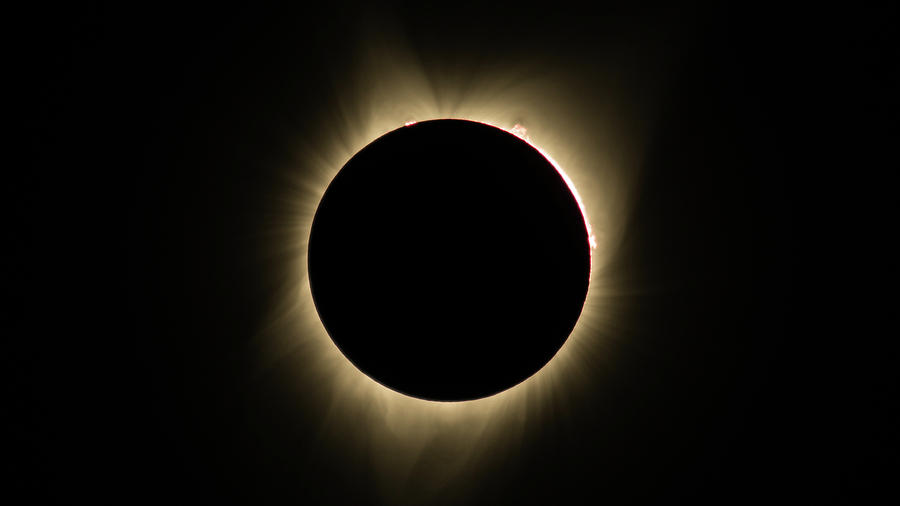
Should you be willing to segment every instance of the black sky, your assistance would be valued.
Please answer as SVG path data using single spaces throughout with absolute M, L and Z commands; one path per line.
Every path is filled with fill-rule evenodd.
M 629 295 L 618 326 L 629 335 L 601 389 L 578 395 L 579 407 L 530 432 L 519 448 L 485 472 L 441 489 L 408 494 L 434 504 L 638 504 L 757 503 L 785 497 L 802 502 L 878 504 L 897 458 L 888 444 L 891 373 L 856 354 L 837 352 L 836 340 L 798 326 L 794 214 L 804 195 L 796 152 L 812 143 L 810 112 L 830 103 L 842 119 L 885 118 L 878 99 L 893 82 L 885 69 L 888 9 L 848 17 L 852 38 L 822 27 L 813 13 L 772 8 L 740 8 L 644 10 L 618 5 L 577 8 L 548 3 L 532 6 L 408 5 L 364 8 L 332 2 L 316 6 L 217 8 L 86 6 L 17 11 L 9 79 L 17 86 L 10 100 L 22 108 L 23 157 L 5 190 L 12 206 L 6 277 L 16 294 L 8 308 L 11 431 L 13 483 L 37 504 L 98 496 L 124 502 L 189 500 L 245 503 L 378 504 L 386 502 L 366 462 L 333 450 L 316 435 L 320 418 L 278 372 L 261 380 L 248 373 L 247 347 L 272 303 L 281 274 L 266 267 L 254 238 L 290 139 L 322 131 L 321 121 L 342 98 L 338 79 L 351 73 L 360 33 L 400 27 L 424 65 L 492 66 L 532 58 L 556 60 L 572 82 L 592 83 L 608 67 L 631 69 L 628 87 L 662 78 L 663 90 L 642 113 L 652 118 L 635 205 L 622 245 L 611 264 L 620 286 L 659 287 Z M 844 69 L 827 74 L 834 88 L 854 90 L 851 106 L 818 88 L 823 62 Z M 647 62 L 662 55 L 666 68 L 645 69 Z M 821 365 L 827 356 L 842 372 Z

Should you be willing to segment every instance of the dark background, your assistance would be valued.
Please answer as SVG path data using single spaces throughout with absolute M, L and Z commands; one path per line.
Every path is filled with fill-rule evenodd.
M 7 305 L 7 415 L 11 493 L 24 492 L 35 504 L 93 497 L 118 501 L 189 500 L 236 502 L 379 503 L 364 461 L 343 462 L 314 440 L 315 413 L 292 403 L 291 391 L 273 378 L 259 384 L 247 380 L 242 354 L 270 303 L 279 273 L 261 271 L 252 232 L 272 177 L 261 168 L 277 165 L 285 136 L 312 132 L 341 93 L 327 78 L 353 66 L 349 59 L 361 11 L 352 5 L 222 8 L 123 7 L 94 3 L 60 10 L 52 6 L 13 11 L 7 75 L 18 141 L 5 190 L 9 218 L 5 283 L 13 295 Z M 680 46 L 647 148 L 638 198 L 623 245 L 612 264 L 623 280 L 666 289 L 634 297 L 620 326 L 635 329 L 602 401 L 585 393 L 569 419 L 534 432 L 515 458 L 453 490 L 430 496 L 435 502 L 506 503 L 750 503 L 786 497 L 803 502 L 887 504 L 887 486 L 896 476 L 896 454 L 890 442 L 897 422 L 885 413 L 896 397 L 891 356 L 857 333 L 813 330 L 810 321 L 829 311 L 808 311 L 811 288 L 793 275 L 810 257 L 795 245 L 807 235 L 808 193 L 840 163 L 875 164 L 889 132 L 896 52 L 888 42 L 895 9 L 821 13 L 772 7 L 658 10 L 605 6 L 584 10 L 551 4 L 513 7 L 405 5 L 383 8 L 402 25 L 422 58 L 500 61 L 529 54 L 565 57 L 575 80 L 616 49 L 643 45 L 638 26 L 677 27 Z M 844 159 L 834 136 L 819 134 L 843 130 L 841 143 L 862 148 Z M 838 180 L 853 180 L 844 164 Z

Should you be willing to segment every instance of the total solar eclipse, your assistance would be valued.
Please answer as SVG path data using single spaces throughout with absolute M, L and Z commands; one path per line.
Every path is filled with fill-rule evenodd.
M 582 312 L 591 273 L 589 234 L 581 207 L 561 174 L 541 152 L 521 138 L 498 128 L 473 121 L 444 119 L 416 123 L 385 134 L 354 155 L 335 176 L 321 199 L 311 227 L 308 251 L 309 283 L 315 306 L 326 331 L 343 354 L 361 371 L 384 386 L 410 396 L 437 401 L 465 401 L 490 396 L 521 383 L 549 362 L 567 339 Z

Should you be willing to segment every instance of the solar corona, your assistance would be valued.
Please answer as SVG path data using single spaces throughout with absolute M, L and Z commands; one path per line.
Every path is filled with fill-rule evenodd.
M 403 42 L 375 39 L 362 46 L 358 65 L 339 86 L 340 99 L 322 111 L 314 128 L 290 133 L 268 197 L 260 251 L 280 276 L 271 307 L 253 341 L 254 375 L 273 380 L 297 412 L 288 424 L 318 424 L 319 437 L 340 459 L 371 461 L 379 482 L 389 491 L 431 455 L 440 455 L 439 481 L 490 468 L 492 460 L 517 447 L 546 423 L 571 413 L 583 396 L 596 394 L 614 368 L 620 342 L 628 338 L 617 325 L 630 308 L 612 264 L 623 241 L 641 161 L 643 124 L 619 121 L 627 112 L 615 108 L 634 103 L 622 88 L 605 87 L 600 101 L 575 100 L 589 89 L 546 69 L 535 75 L 537 62 L 471 74 L 471 86 L 461 87 L 459 72 L 443 68 L 443 79 L 432 80 Z

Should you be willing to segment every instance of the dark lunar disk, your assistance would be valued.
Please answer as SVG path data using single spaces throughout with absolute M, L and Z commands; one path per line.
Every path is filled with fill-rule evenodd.
M 385 386 L 413 397 L 454 402 L 485 397 L 512 387 L 541 369 L 564 344 L 581 313 L 589 283 L 590 253 L 586 224 L 572 192 L 550 162 L 527 142 L 501 129 L 475 122 L 459 120 L 433 120 L 401 128 L 376 139 L 348 161 L 329 186 L 318 207 L 311 230 L 308 263 L 311 290 L 319 316 L 335 344 L 361 371 Z

